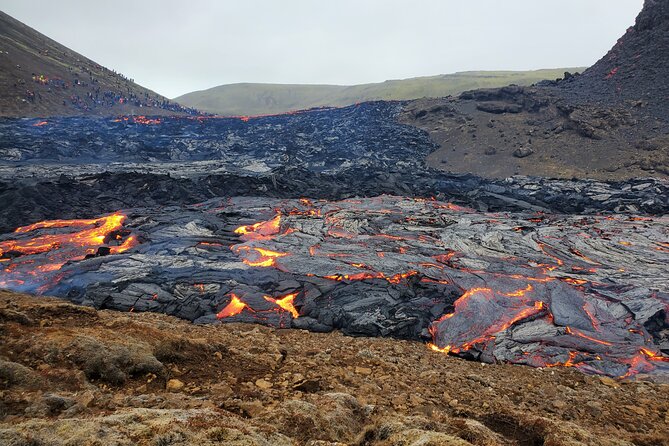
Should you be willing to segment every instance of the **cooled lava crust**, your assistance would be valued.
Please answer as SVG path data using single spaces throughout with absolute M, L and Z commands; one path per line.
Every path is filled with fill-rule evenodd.
M 424 340 L 435 350 L 488 362 L 500 361 L 539 366 L 572 366 L 586 372 L 627 378 L 642 372 L 660 375 L 666 370 L 667 336 L 667 212 L 669 201 L 666 181 L 641 179 L 613 183 L 519 177 L 490 181 L 471 175 L 451 175 L 427 167 L 423 160 L 435 147 L 425 132 L 397 122 L 403 103 L 381 103 L 258 118 L 80 118 L 1 120 L 2 132 L 13 136 L 0 142 L 3 211 L 0 216 L 0 283 L 8 289 L 59 296 L 76 303 L 126 311 L 156 311 L 200 323 L 240 321 L 321 331 L 340 330 L 351 335 L 386 336 Z

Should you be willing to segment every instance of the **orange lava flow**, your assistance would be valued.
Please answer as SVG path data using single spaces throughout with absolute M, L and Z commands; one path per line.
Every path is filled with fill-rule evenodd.
M 216 242 L 207 242 L 201 241 L 203 242 L 198 242 L 198 246 L 206 246 L 221 247 L 225 246 L 224 244 Z
M 250 310 L 246 303 L 242 302 L 238 296 L 231 292 L 231 301 L 215 316 L 219 319 L 234 316 L 240 313 L 246 308 Z
M 356 280 L 375 279 L 381 279 L 385 278 L 385 274 L 378 272 L 364 272 L 350 275 L 347 274 L 341 276 L 340 274 L 324 276 L 324 278 L 332 280 L 341 281 L 348 280 L 352 281 Z
M 569 248 L 570 252 L 579 257 L 588 263 L 596 265 L 600 265 L 599 263 L 591 259 L 583 254 L 578 250 L 574 248 Z
M 564 331 L 568 334 L 577 336 L 591 341 L 599 344 L 609 346 L 613 345 L 611 342 L 605 341 L 598 339 L 597 339 L 577 330 L 570 327 L 566 327 Z
M 292 315 L 293 318 L 298 318 L 299 314 L 298 310 L 294 307 L 294 300 L 300 292 L 295 292 L 276 299 L 269 296 L 264 296 L 265 300 L 266 300 L 275 304 Z
M 420 279 L 420 282 L 426 283 L 441 284 L 450 284 L 450 282 L 446 280 L 438 280 L 427 277 L 424 277 Z
M 561 279 L 561 280 L 567 283 L 574 285 L 582 285 L 587 283 L 587 281 L 582 279 L 566 278 Z
M 242 250 L 252 254 L 252 258 L 243 258 L 242 262 L 250 266 L 257 267 L 269 267 L 276 266 L 276 258 L 287 256 L 289 253 L 277 252 L 261 248 L 245 246 L 233 246 L 232 248 L 238 255 Z
M 599 329 L 599 323 L 593 312 L 594 307 L 591 304 L 585 303 L 582 307 L 584 311 L 587 315 L 590 320 L 593 327 L 597 332 Z
M 83 227 L 97 224 L 112 218 L 117 219 L 120 217 L 122 223 L 125 218 L 122 214 L 114 214 L 110 216 L 93 219 L 83 219 L 61 220 L 54 220 L 38 222 L 33 224 L 17 228 L 14 232 L 17 233 L 26 233 L 34 230 L 48 228 L 78 227 Z
M 277 215 L 271 220 L 263 222 L 259 222 L 251 225 L 240 226 L 234 230 L 234 233 L 241 235 L 243 240 L 265 240 L 271 238 L 272 235 L 279 233 L 281 221 L 281 214 L 277 212 Z
M 495 335 L 507 329 L 519 321 L 538 314 L 545 311 L 545 304 L 540 301 L 529 301 L 533 304 L 520 309 L 514 314 L 506 318 L 500 319 L 483 330 L 477 337 L 459 345 L 449 345 L 442 347 L 432 344 L 429 348 L 444 353 L 459 353 L 470 349 L 477 344 L 493 339 Z M 533 290 L 532 284 L 528 284 L 526 288 L 517 290 L 509 293 L 500 293 L 488 288 L 480 287 L 467 290 L 454 304 L 455 309 L 453 313 L 446 314 L 439 318 L 435 323 L 443 322 L 453 317 L 469 305 L 468 300 L 473 296 L 481 294 L 487 299 L 493 298 L 495 294 L 510 297 L 524 297 Z M 430 327 L 430 331 L 434 337 L 436 333 L 436 327 L 434 324 Z
M 396 274 L 386 279 L 391 283 L 393 284 L 397 284 L 401 282 L 401 280 L 402 280 L 407 278 L 418 274 L 418 272 L 413 270 L 405 273 Z
M 532 285 L 530 284 L 529 283 L 525 289 L 518 290 L 514 292 L 508 293 L 504 293 L 505 296 L 512 297 L 521 297 L 525 295 L 526 293 L 530 292 L 534 289 Z
M 435 203 L 434 202 L 433 207 L 437 209 L 446 209 L 459 212 L 475 212 L 475 210 L 471 208 L 460 206 L 452 203 L 440 204 Z
M 115 246 L 110 246 L 110 254 L 118 254 L 126 251 L 139 244 L 135 236 L 130 235 L 121 245 Z
M 58 220 L 41 222 L 31 225 L 17 228 L 14 233 L 26 233 L 39 229 L 94 226 L 75 233 L 63 234 L 52 234 L 42 235 L 26 241 L 16 240 L 11 240 L 0 242 L 0 258 L 13 251 L 25 255 L 37 254 L 64 247 L 90 247 L 103 245 L 108 235 L 121 228 L 126 216 L 119 213 L 110 215 L 96 219 L 82 220 Z M 129 237 L 123 244 L 112 248 L 112 252 L 117 253 L 125 251 L 135 245 L 136 241 L 134 237 Z
M 537 243 L 542 252 L 549 257 L 550 257 L 556 261 L 556 265 L 550 266 L 545 266 L 546 271 L 552 271 L 564 265 L 564 261 L 562 260 L 558 257 L 554 255 L 549 253 L 546 249 L 546 245 L 543 243 L 539 243 L 540 242 Z
M 472 296 L 478 293 L 483 293 L 490 294 L 494 291 L 489 288 L 485 288 L 479 287 L 481 288 L 473 288 L 465 292 L 461 297 L 457 299 L 454 304 L 457 312 L 457 307 L 464 305 L 466 300 Z M 455 312 L 453 313 L 446 314 L 439 318 L 436 322 L 439 322 L 450 318 L 454 316 Z
M 133 122 L 140 124 L 147 125 L 154 125 L 162 123 L 161 119 L 157 118 L 153 119 L 148 118 L 145 116 L 137 116 L 133 118 Z
M 453 251 L 451 253 L 433 256 L 434 259 L 439 262 L 445 264 L 449 262 L 457 252 Z
M 580 364 L 574 361 L 579 352 L 575 352 L 571 351 L 573 352 L 569 352 L 569 358 L 564 362 L 558 362 L 546 364 L 543 366 L 549 368 L 552 367 L 574 367 Z
M 520 311 L 514 316 L 504 321 L 500 321 L 487 328 L 482 334 L 482 335 L 472 340 L 463 344 L 458 348 L 452 348 L 451 350 L 455 352 L 467 350 L 479 343 L 495 337 L 494 335 L 507 329 L 517 322 L 544 311 L 544 302 L 536 301 L 532 307 L 528 307 Z
M 636 375 L 641 372 L 653 370 L 655 367 L 651 362 L 665 362 L 669 363 L 669 357 L 663 356 L 659 353 L 653 351 L 646 348 L 640 348 L 639 353 L 631 358 L 628 362 L 629 368 L 626 374 L 621 377 L 623 379 Z
M 418 274 L 418 272 L 413 270 L 406 273 L 399 273 L 389 277 L 381 272 L 364 272 L 353 274 L 339 274 L 323 276 L 326 279 L 338 281 L 353 281 L 371 279 L 384 279 L 393 284 L 398 284 L 404 279 Z
M 446 354 L 450 353 L 451 347 L 452 346 L 447 346 L 443 348 L 441 348 L 436 345 L 432 343 L 427 343 L 428 347 L 432 350 L 441 353 Z
M 641 348 L 640 351 L 646 358 L 647 360 L 654 361 L 665 362 L 669 362 L 669 357 L 663 356 L 660 353 L 654 352 L 650 350 L 645 348 Z
M 0 242 L 0 259 L 4 267 L 0 271 L 0 287 L 27 287 L 38 293 L 44 292 L 58 281 L 48 274 L 59 270 L 69 261 L 80 260 L 97 253 L 97 248 L 107 245 L 109 254 L 117 254 L 127 251 L 139 243 L 135 235 L 126 235 L 128 231 L 120 232 L 127 217 L 119 212 L 95 219 L 61 220 L 45 221 L 17 228 L 14 232 L 18 238 Z M 43 231 L 38 235 L 31 237 L 33 231 Z

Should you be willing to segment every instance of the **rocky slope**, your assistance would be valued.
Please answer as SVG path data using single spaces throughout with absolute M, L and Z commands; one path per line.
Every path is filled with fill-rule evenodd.
M 669 0 L 647 0 L 636 23 L 603 59 L 579 76 L 566 75 L 562 81 L 544 82 L 532 87 L 511 87 L 465 92 L 457 98 L 415 101 L 406 108 L 402 121 L 424 129 L 440 147 L 427 160 L 431 166 L 451 172 L 467 172 L 489 177 L 504 177 L 515 174 L 570 178 L 624 179 L 645 176 L 668 177 L 669 170 L 669 110 L 666 105 L 668 99 L 669 55 Z
M 195 112 L 136 84 L 131 80 L 71 50 L 0 11 L 0 116 L 102 115 L 139 114 L 180 114 Z
M 382 339 L 350 338 L 337 333 L 318 334 L 240 324 L 198 326 L 159 314 L 98 311 L 52 299 L 0 292 L 0 332 L 4 340 L 0 347 L 0 443 L 10 445 L 96 444 L 101 445 L 203 445 L 214 444 L 247 445 L 432 445 L 659 446 L 669 444 L 669 386 L 643 382 L 621 382 L 606 378 L 590 377 L 566 368 L 535 369 L 508 365 L 482 365 L 433 352 L 420 343 Z
M 562 90 L 572 91 L 579 97 L 594 97 L 612 102 L 623 100 L 633 101 L 638 107 L 650 107 L 653 111 L 666 119 L 669 113 L 666 103 L 669 99 L 669 33 L 669 0 L 646 0 L 644 7 L 635 22 L 604 57 L 572 82 L 561 85 Z

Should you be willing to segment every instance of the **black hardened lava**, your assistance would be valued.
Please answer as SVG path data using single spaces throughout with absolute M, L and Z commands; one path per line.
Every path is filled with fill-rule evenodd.
M 660 215 L 669 212 L 669 195 L 666 182 L 650 179 L 611 183 L 515 177 L 504 180 L 485 180 L 475 176 L 448 174 L 427 168 L 423 160 L 435 147 L 424 131 L 395 122 L 401 103 L 374 102 L 344 108 L 248 119 L 232 118 L 120 118 L 0 119 L 0 200 L 3 212 L 0 216 L 0 231 L 6 232 L 18 226 L 46 219 L 93 216 L 123 208 L 143 206 L 189 204 L 220 196 L 261 196 L 283 198 L 311 197 L 336 200 L 356 196 L 368 197 L 385 194 L 419 197 L 436 197 L 485 211 L 524 210 L 565 213 L 627 212 Z
M 81 304 L 124 311 L 157 311 L 201 323 L 239 321 L 323 331 L 338 329 L 348 334 L 429 340 L 435 350 L 490 362 L 502 361 L 539 366 L 574 366 L 586 372 L 628 377 L 643 372 L 665 372 L 669 345 L 669 306 L 668 183 L 651 178 L 616 183 L 515 177 L 504 180 L 485 180 L 472 175 L 452 175 L 427 168 L 423 160 L 435 148 L 425 132 L 396 122 L 402 103 L 373 102 L 344 108 L 256 118 L 114 118 L 7 119 L 0 121 L 0 268 L 0 287 L 59 296 Z

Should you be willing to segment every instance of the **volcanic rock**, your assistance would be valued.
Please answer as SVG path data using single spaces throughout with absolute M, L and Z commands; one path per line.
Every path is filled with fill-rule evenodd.
M 593 66 L 572 82 L 559 86 L 567 91 L 590 97 L 596 97 L 601 100 L 614 101 L 626 100 L 643 101 L 654 113 L 658 113 L 666 119 L 669 115 L 666 104 L 669 99 L 669 26 L 669 0 L 645 0 L 643 9 L 636 19 L 634 26 L 630 27 L 609 52 Z
M 521 177 L 492 181 L 468 175 L 448 174 L 426 167 L 423 160 L 436 148 L 426 133 L 396 122 L 393 118 L 402 110 L 401 104 L 369 103 L 347 108 L 248 120 L 163 118 L 161 122 L 150 124 L 93 118 L 54 118 L 49 125 L 34 127 L 31 120 L 0 119 L 0 132 L 14 134 L 13 139 L 0 139 L 0 147 L 13 147 L 21 153 L 22 162 L 7 160 L 0 164 L 0 201 L 4 205 L 0 217 L 0 231 L 8 231 L 40 220 L 94 216 L 130 207 L 175 205 L 194 203 L 221 196 L 309 197 L 335 199 L 384 194 L 436 197 L 481 210 L 534 210 L 587 213 L 632 211 L 661 214 L 669 211 L 669 201 L 666 183 L 654 180 L 634 179 L 625 183 L 555 180 Z M 496 161 L 509 158 L 521 166 L 529 159 L 512 159 L 510 148 L 502 143 L 492 155 L 479 155 L 478 160 L 492 168 L 505 165 Z M 659 173 L 664 139 L 649 139 L 649 143 L 660 148 L 652 153 L 653 167 Z M 530 159 L 551 154 L 541 141 L 533 140 L 532 146 L 539 149 Z M 175 157 L 173 148 L 181 144 L 197 148 Z M 642 193 L 628 193 L 636 184 L 653 184 Z M 104 148 L 85 136 L 91 132 L 97 135 Z M 309 129 L 308 136 L 297 137 L 298 129 Z M 459 162 L 448 155 L 448 163 Z M 602 193 L 610 198 L 602 201 Z
M 666 267 L 665 219 L 635 216 L 563 216 L 531 213 L 489 214 L 433 200 L 381 196 L 337 201 L 287 200 L 246 197 L 219 199 L 171 210 L 142 208 L 130 211 L 131 218 L 116 215 L 113 219 L 126 228 L 127 238 L 118 240 L 108 256 L 76 260 L 53 269 L 53 261 L 80 258 L 88 228 L 73 236 L 64 232 L 66 224 L 44 222 L 5 237 L 0 246 L 29 246 L 47 238 L 59 249 L 19 257 L 0 279 L 16 288 L 56 295 L 81 304 L 127 311 L 151 311 L 175 315 L 199 323 L 248 322 L 321 331 L 341 330 L 347 334 L 431 340 L 437 350 L 487 362 L 503 361 L 540 366 L 567 364 L 589 372 L 619 377 L 664 370 L 662 350 L 667 333 L 666 306 L 669 301 Z M 84 352 L 87 374 L 116 384 L 137 373 L 162 374 L 163 365 L 141 345 L 119 351 L 79 339 L 77 351 Z M 272 368 L 277 367 L 284 355 L 277 351 L 255 356 Z M 166 346 L 154 352 L 161 361 L 170 360 L 178 346 Z M 373 368 L 359 363 L 354 372 L 369 375 Z M 36 267 L 44 271 L 38 281 L 32 273 Z M 61 236 L 48 235 L 54 225 Z
M 495 114 L 508 113 L 518 113 L 522 110 L 522 106 L 518 104 L 507 104 L 500 102 L 479 102 L 476 106 L 478 110 L 486 112 Z
M 182 390 L 185 386 L 185 384 L 181 381 L 177 379 L 171 379 L 167 382 L 166 389 L 169 391 L 174 391 L 174 392 Z
M 524 158 L 533 154 L 534 150 L 528 147 L 520 147 L 513 152 L 513 156 L 517 158 Z

